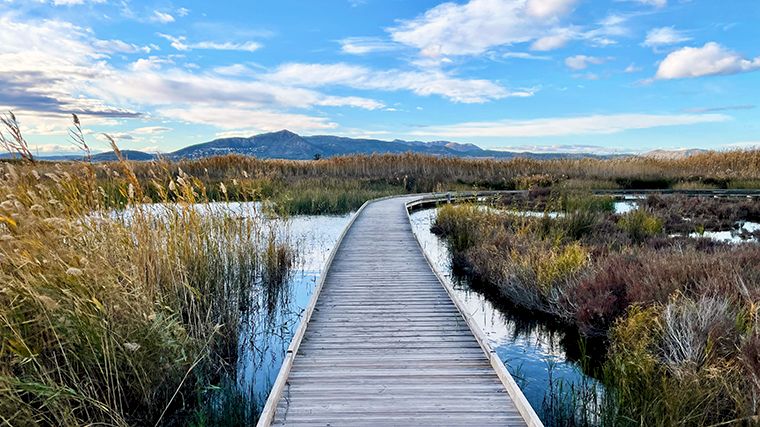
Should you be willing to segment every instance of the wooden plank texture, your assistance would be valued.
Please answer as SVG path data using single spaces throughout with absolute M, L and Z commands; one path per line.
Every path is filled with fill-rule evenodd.
M 284 425 L 541 425 L 537 419 L 525 419 L 524 398 L 516 405 L 512 396 L 520 391 L 511 390 L 491 359 L 494 354 L 482 345 L 421 252 L 409 222 L 405 204 L 414 198 L 400 197 L 375 201 L 362 208 L 339 243 L 300 338 L 291 349 L 295 355 L 281 373 L 283 384 L 275 388 L 268 404 L 269 417 L 262 418 L 263 424 Z

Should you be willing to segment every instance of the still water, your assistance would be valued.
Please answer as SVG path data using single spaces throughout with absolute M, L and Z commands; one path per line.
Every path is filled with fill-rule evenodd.
M 571 388 L 582 389 L 596 388 L 601 393 L 601 386 L 583 372 L 579 359 L 601 359 L 602 354 L 593 354 L 594 350 L 590 346 L 582 350 L 578 337 L 561 329 L 519 313 L 476 290 L 465 280 L 457 277 L 452 270 L 450 253 L 445 242 L 429 231 L 437 213 L 436 208 L 414 212 L 411 216 L 412 228 L 422 247 L 432 261 L 436 269 L 454 288 L 456 295 L 463 303 L 489 340 L 492 347 L 502 359 L 532 406 L 543 421 L 547 422 L 549 407 L 557 397 L 549 395 L 561 388 L 566 390 Z
M 351 214 L 340 216 L 295 216 L 285 220 L 274 218 L 266 219 L 299 250 L 296 263 L 283 286 L 274 291 L 260 292 L 252 299 L 250 309 L 241 314 L 242 318 L 239 334 L 236 382 L 235 387 L 253 412 L 253 419 L 263 407 L 281 366 L 284 356 L 326 263 L 327 259 L 343 229 L 351 218 Z M 505 363 L 531 404 L 542 418 L 546 420 L 547 394 L 561 383 L 566 387 L 573 384 L 588 386 L 593 380 L 584 374 L 577 360 L 582 357 L 576 337 L 544 323 L 517 314 L 472 288 L 470 284 L 455 277 L 451 268 L 451 257 L 445 243 L 429 231 L 437 213 L 434 208 L 413 213 L 411 217 L 413 229 L 423 248 L 434 262 L 434 267 L 453 285 L 457 296 L 477 321 L 493 347 Z
M 279 371 L 291 340 L 299 324 L 303 311 L 307 306 L 328 258 L 351 215 L 341 216 L 295 216 L 285 220 L 272 218 L 267 221 L 278 222 L 276 229 L 298 249 L 296 262 L 285 283 L 275 291 L 260 292 L 252 299 L 250 309 L 243 313 L 239 333 L 236 387 L 250 407 L 257 413 L 262 409 Z

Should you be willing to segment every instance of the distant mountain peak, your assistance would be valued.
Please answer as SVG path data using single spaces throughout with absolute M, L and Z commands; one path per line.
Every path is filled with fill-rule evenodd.
M 270 135 L 268 136 L 287 137 L 296 137 L 300 138 L 301 136 L 293 132 L 286 129 L 283 129 L 278 131 L 260 134 L 255 136 L 256 137 L 260 137 Z
M 495 158 L 530 157 L 536 158 L 585 157 L 581 155 L 555 153 L 549 154 L 516 153 L 483 149 L 474 144 L 445 141 L 435 141 L 431 142 L 396 140 L 389 141 L 366 138 L 355 138 L 327 135 L 302 136 L 286 129 L 260 134 L 247 138 L 222 138 L 184 148 L 168 155 L 169 158 L 179 159 L 186 158 L 198 158 L 228 154 L 235 154 L 253 156 L 260 158 L 277 158 L 299 160 L 309 160 L 318 157 L 329 157 L 360 154 L 397 154 L 410 152 L 435 156 Z
M 287 129 L 245 137 L 220 138 L 208 142 L 192 145 L 170 153 L 165 153 L 161 156 L 170 160 L 193 159 L 232 154 L 255 157 L 264 159 L 268 158 L 302 160 L 309 160 L 319 157 L 328 157 L 363 154 L 392 154 L 413 153 L 443 157 L 496 158 L 506 159 L 517 157 L 527 157 L 539 159 L 578 157 L 606 157 L 590 155 L 561 153 L 520 153 L 482 149 L 475 144 L 446 141 L 407 141 L 399 139 L 391 141 L 366 138 L 354 138 L 326 135 L 301 136 Z M 147 160 L 154 159 L 155 155 L 133 151 L 123 151 L 130 160 Z M 111 153 L 103 153 L 95 156 L 95 160 L 112 160 L 115 156 Z

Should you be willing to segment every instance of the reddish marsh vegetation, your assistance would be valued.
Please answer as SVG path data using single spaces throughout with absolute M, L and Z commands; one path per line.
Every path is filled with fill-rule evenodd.
M 756 199 L 722 200 L 698 200 L 676 196 L 653 196 L 640 202 L 640 208 L 624 214 L 614 214 L 609 199 L 590 196 L 535 192 L 525 196 L 511 196 L 501 212 L 470 205 L 448 205 L 440 208 L 434 230 L 448 238 L 458 264 L 518 307 L 547 315 L 578 329 L 583 335 L 604 337 L 609 343 L 605 367 L 597 374 L 608 387 L 598 419 L 607 425 L 706 425 L 723 422 L 757 421 L 759 392 L 758 351 L 760 287 L 760 243 L 727 244 L 704 239 L 669 236 L 694 231 L 694 226 L 708 231 L 755 217 L 760 204 Z M 513 213 L 522 210 L 559 211 L 559 216 L 526 216 Z

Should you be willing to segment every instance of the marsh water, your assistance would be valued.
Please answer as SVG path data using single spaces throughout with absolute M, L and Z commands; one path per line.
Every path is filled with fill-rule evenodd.
M 457 275 L 452 267 L 451 254 L 445 242 L 430 231 L 437 213 L 436 208 L 417 211 L 411 214 L 412 228 L 423 249 L 433 262 L 434 267 L 451 286 L 489 340 L 492 346 L 505 363 L 532 406 L 544 421 L 551 425 L 552 412 L 570 390 L 583 390 L 601 393 L 602 387 L 588 372 L 603 358 L 603 348 L 582 342 L 577 335 L 561 326 L 513 308 L 468 279 Z M 281 286 L 255 293 L 247 310 L 241 313 L 234 384 L 229 384 L 252 412 L 246 417 L 255 418 L 264 405 L 281 366 L 288 347 L 311 297 L 329 256 L 352 214 L 337 216 L 295 216 L 285 219 L 264 215 L 259 206 L 231 203 L 220 207 L 238 215 L 259 215 L 263 227 L 273 229 L 296 250 L 295 263 Z M 635 201 L 627 200 L 615 202 L 615 212 L 621 215 L 638 207 Z M 522 212 L 523 216 L 544 213 Z M 221 206 L 207 206 L 202 209 L 213 209 Z
M 457 297 L 464 303 L 465 308 L 473 317 L 518 384 L 531 405 L 544 422 L 548 421 L 553 405 L 561 404 L 558 394 L 568 390 L 596 390 L 601 393 L 601 385 L 584 373 L 583 364 L 590 366 L 601 358 L 602 354 L 595 354 L 594 346 L 584 346 L 578 336 L 558 326 L 513 309 L 487 293 L 477 289 L 476 285 L 455 274 L 452 267 L 451 254 L 444 240 L 433 234 L 430 230 L 437 213 L 437 209 L 427 209 L 411 213 L 412 228 L 422 247 L 432 261 L 434 267 L 454 289 Z
M 271 218 L 266 220 L 288 239 L 298 250 L 296 262 L 284 283 L 275 290 L 260 292 L 252 299 L 250 308 L 243 313 L 239 334 L 237 363 L 234 388 L 253 413 L 248 415 L 255 418 L 264 405 L 282 364 L 285 354 L 335 243 L 353 214 L 339 216 L 294 216 L 287 219 Z M 578 361 L 586 356 L 585 351 L 580 348 L 576 337 L 546 323 L 515 312 L 476 290 L 465 280 L 456 277 L 452 272 L 450 254 L 444 242 L 429 231 L 435 217 L 436 209 L 416 211 L 411 216 L 413 230 L 424 250 L 434 261 L 434 266 L 455 288 L 457 295 L 474 316 L 493 347 L 505 363 L 531 404 L 541 416 L 556 399 L 552 394 L 561 387 L 588 385 L 596 382 L 584 374 Z M 235 205 L 228 207 L 236 211 L 241 207 Z
M 287 219 L 281 231 L 286 233 L 298 250 L 295 264 L 283 285 L 274 292 L 261 292 L 252 302 L 252 309 L 243 315 L 239 336 L 237 370 L 237 388 L 253 405 L 256 410 L 260 410 L 264 404 L 280 369 L 289 344 L 298 326 L 303 312 L 307 306 L 326 263 L 327 259 L 342 231 L 350 219 L 350 214 L 341 216 L 295 216 Z

